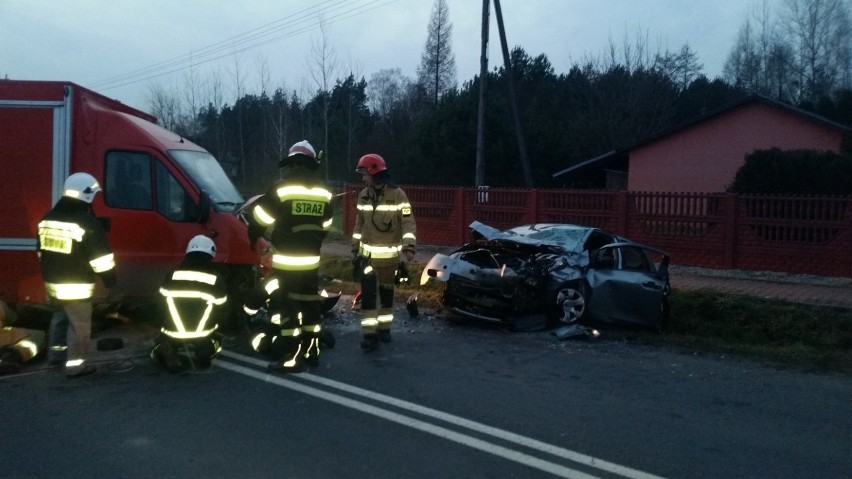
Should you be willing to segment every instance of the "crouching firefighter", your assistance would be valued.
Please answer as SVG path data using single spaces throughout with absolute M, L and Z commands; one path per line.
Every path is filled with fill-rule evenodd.
M 270 358 L 277 358 L 284 354 L 276 340 L 279 336 L 281 328 L 281 312 L 269 312 L 274 310 L 269 303 L 279 288 L 278 278 L 272 274 L 261 281 L 258 288 L 253 293 L 249 294 L 243 307 L 243 311 L 249 318 L 248 326 L 251 333 L 251 345 L 253 350 Z M 322 347 L 331 348 L 335 347 L 336 339 L 331 331 L 323 327 L 321 331 L 320 343 Z M 333 300 L 338 297 L 331 297 L 323 290 L 321 295 L 322 299 L 322 312 L 326 307 L 330 308 L 328 299 Z
M 201 369 L 210 367 L 213 358 L 221 349 L 220 343 L 214 335 L 219 323 L 227 312 L 227 287 L 225 278 L 213 262 L 216 252 L 216 246 L 212 239 L 203 235 L 196 235 L 188 244 L 184 260 L 172 273 L 167 276 L 160 290 L 163 297 L 168 314 L 151 354 L 152 358 L 172 372 L 184 369 Z
M 280 372 L 300 372 L 307 366 L 315 367 L 319 365 L 320 343 L 322 335 L 321 316 L 321 298 L 318 291 L 321 244 L 332 224 L 331 192 L 316 178 L 321 157 L 306 140 L 294 144 L 279 164 L 283 171 L 283 179 L 275 182 L 254 207 L 249 218 L 249 238 L 252 245 L 267 229 L 271 229 L 272 259 L 273 276 L 277 279 L 277 287 L 269 295 L 269 313 L 279 324 L 272 323 L 278 332 L 268 341 L 276 346 L 269 351 L 275 356 L 267 368 Z

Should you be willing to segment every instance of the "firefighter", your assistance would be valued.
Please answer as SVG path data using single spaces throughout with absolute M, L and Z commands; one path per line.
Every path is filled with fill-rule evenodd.
M 361 280 L 361 327 L 362 335 L 361 348 L 366 351 L 376 350 L 381 342 L 390 342 L 393 316 L 394 284 L 401 263 L 400 256 L 406 264 L 414 258 L 416 241 L 416 225 L 411 206 L 405 192 L 393 181 L 381 156 L 371 153 L 360 157 L 355 171 L 361 174 L 365 187 L 358 195 L 356 218 L 352 239 L 352 251 L 355 277 Z
M 168 318 L 155 341 L 155 346 L 150 356 L 172 372 L 176 372 L 185 368 L 202 369 L 210 366 L 213 358 L 222 348 L 214 333 L 227 314 L 227 280 L 213 261 L 216 255 L 216 245 L 212 239 L 203 235 L 197 235 L 190 240 L 187 246 L 184 260 L 173 272 L 166 277 L 160 291 L 164 299 L 168 314 Z
M 108 289 L 116 284 L 114 257 L 103 228 L 92 212 L 91 203 L 101 188 L 94 177 L 86 173 L 74 173 L 66 179 L 62 196 L 38 224 L 37 253 L 40 259 L 42 275 L 49 301 L 54 308 L 50 326 L 48 360 L 51 365 L 64 365 L 65 375 L 72 379 L 94 373 L 97 368 L 85 363 L 90 347 L 92 315 L 92 300 L 97 275 Z
M 269 306 L 270 300 L 276 293 L 279 287 L 278 279 L 274 274 L 262 279 L 255 291 L 248 295 L 243 306 L 243 311 L 249 319 L 249 328 L 252 332 L 251 347 L 257 352 L 271 357 L 275 357 L 272 341 L 278 336 L 277 332 L 280 328 L 281 321 L 280 313 L 269 314 Z M 323 327 L 321 331 L 320 346 L 333 349 L 336 339 L 330 330 Z M 328 295 L 323 289 L 321 295 L 321 314 L 325 312 L 326 308 L 332 308 L 327 301 Z M 336 299 L 339 295 L 331 299 Z
M 276 359 L 269 364 L 269 369 L 281 372 L 300 372 L 307 366 L 315 367 L 319 365 L 321 326 L 321 299 L 318 290 L 321 245 L 332 225 L 331 193 L 316 177 L 321 157 L 306 140 L 294 144 L 278 165 L 283 170 L 283 179 L 274 183 L 266 194 L 255 205 L 249 218 L 249 238 L 252 245 L 267 229 L 271 229 L 272 259 L 273 274 L 278 281 L 278 287 L 269 299 L 270 317 L 279 317 L 275 337 L 269 339 Z

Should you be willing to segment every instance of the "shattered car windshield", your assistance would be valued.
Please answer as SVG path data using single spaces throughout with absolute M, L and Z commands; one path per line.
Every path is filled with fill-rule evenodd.
M 516 228 L 508 231 L 520 235 L 524 238 L 524 242 L 532 244 L 537 244 L 544 243 L 557 245 L 567 250 L 576 250 L 578 246 L 583 240 L 587 232 L 586 230 L 579 228 L 568 228 L 550 227 L 537 229 L 527 227 L 523 228 Z M 511 235 L 506 237 L 518 241 L 518 236 Z
M 211 202 L 217 211 L 232 212 L 239 206 L 243 204 L 244 200 L 226 174 L 216 159 L 208 153 L 199 151 L 179 150 L 170 150 L 169 153 L 191 177 L 198 187 L 209 195 Z

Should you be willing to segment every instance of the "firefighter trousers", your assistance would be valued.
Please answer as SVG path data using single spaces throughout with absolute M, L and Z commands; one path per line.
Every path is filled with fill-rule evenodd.
M 320 352 L 320 339 L 322 334 L 321 315 L 321 298 L 318 292 L 318 269 L 305 271 L 293 271 L 275 270 L 280 285 L 270 300 L 270 315 L 279 315 L 281 328 L 279 337 L 273 339 L 273 353 L 282 359 L 282 363 L 307 361 L 311 363 L 317 363 Z
M 50 325 L 48 359 L 50 365 L 64 365 L 67 374 L 73 374 L 83 369 L 85 361 L 90 349 L 91 339 L 92 313 L 93 308 L 91 300 L 81 301 L 52 301 L 54 310 Z
M 363 276 L 361 282 L 361 328 L 362 334 L 374 334 L 378 331 L 384 330 L 389 331 L 393 320 L 394 284 L 396 269 L 396 262 L 386 265 L 372 265 L 372 271 Z

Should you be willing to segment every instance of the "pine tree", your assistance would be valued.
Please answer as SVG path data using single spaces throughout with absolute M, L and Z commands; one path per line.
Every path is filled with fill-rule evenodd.
M 433 9 L 428 29 L 428 34 L 420 65 L 417 70 L 418 82 L 424 89 L 429 97 L 433 98 L 435 105 L 443 94 L 455 88 L 456 84 L 456 69 L 454 56 L 451 46 L 452 25 L 449 20 L 449 11 L 446 0 L 436 0 Z

